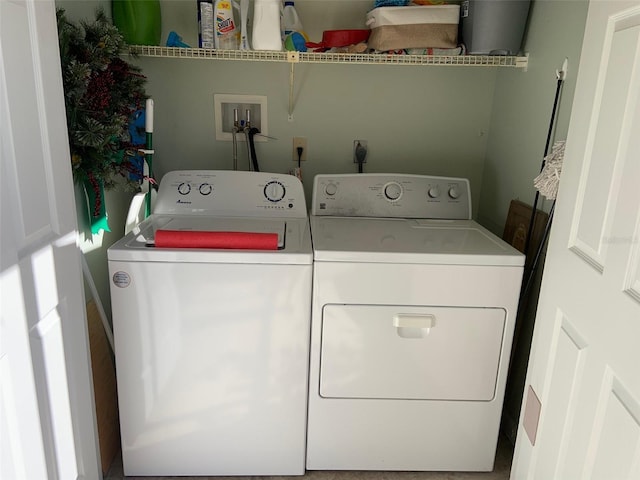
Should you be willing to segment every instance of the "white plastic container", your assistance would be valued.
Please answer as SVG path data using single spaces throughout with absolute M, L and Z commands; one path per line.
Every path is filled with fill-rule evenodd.
M 249 0 L 240 0 L 240 22 L 241 27 L 240 46 L 240 50 L 248 50 L 250 49 L 248 33 L 248 18 L 249 4 Z
M 284 6 L 282 19 L 283 39 L 288 35 L 294 32 L 304 33 L 302 23 L 296 11 L 294 1 L 290 0 L 284 1 Z
M 281 10 L 282 4 L 280 0 L 255 0 L 254 9 L 253 24 L 251 44 L 254 50 L 270 50 L 281 51 L 283 47 L 281 35 Z
M 467 0 L 462 2 L 461 14 L 462 30 L 462 39 L 466 46 L 468 53 L 486 55 L 517 55 L 520 50 L 523 38 L 530 5 L 530 0 L 504 1 L 499 2 L 488 0 Z
M 231 0 L 216 0 L 214 8 L 215 49 L 237 50 L 238 48 L 240 33 L 236 25 L 234 17 L 233 8 Z

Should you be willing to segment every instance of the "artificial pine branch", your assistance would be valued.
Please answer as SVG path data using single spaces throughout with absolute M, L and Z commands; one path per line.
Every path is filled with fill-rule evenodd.
M 116 27 L 110 23 L 103 9 L 97 9 L 96 20 L 92 22 L 84 21 L 77 24 L 66 19 L 63 9 L 57 9 L 57 20 L 65 101 L 72 165 L 75 179 L 80 182 L 90 179 L 103 183 L 107 189 L 113 186 L 118 175 L 129 182 L 130 165 L 123 152 L 132 145 L 128 131 L 129 120 L 134 112 L 142 108 L 147 97 L 144 90 L 145 78 L 138 67 L 130 64 L 120 58 L 120 53 L 126 50 L 127 45 Z M 137 187 L 137 182 L 130 182 L 132 187 Z

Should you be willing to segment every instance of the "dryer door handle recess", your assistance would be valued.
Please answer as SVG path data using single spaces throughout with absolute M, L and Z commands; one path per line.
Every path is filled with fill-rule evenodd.
M 435 316 L 430 314 L 396 314 L 393 318 L 393 325 L 397 330 L 398 335 L 403 338 L 424 338 L 436 324 Z

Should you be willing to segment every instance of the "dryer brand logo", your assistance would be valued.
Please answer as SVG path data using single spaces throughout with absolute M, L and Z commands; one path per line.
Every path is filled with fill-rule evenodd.
M 179 199 L 175 202 L 178 204 L 184 204 L 189 205 L 193 202 L 189 201 L 186 201 Z

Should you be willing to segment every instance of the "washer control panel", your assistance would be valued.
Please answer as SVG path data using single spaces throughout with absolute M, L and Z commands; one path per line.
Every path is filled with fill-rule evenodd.
M 447 219 L 471 219 L 471 201 L 469 179 L 459 178 L 418 175 L 390 174 L 339 174 L 337 175 L 317 175 L 314 180 L 311 211 L 311 215 L 371 217 L 422 218 Z
M 307 212 L 303 188 L 298 178 L 290 175 L 259 172 L 199 170 L 172 171 L 164 175 L 161 180 L 155 205 L 153 210 L 153 214 L 171 214 L 225 216 L 250 216 L 303 218 L 307 216 Z

